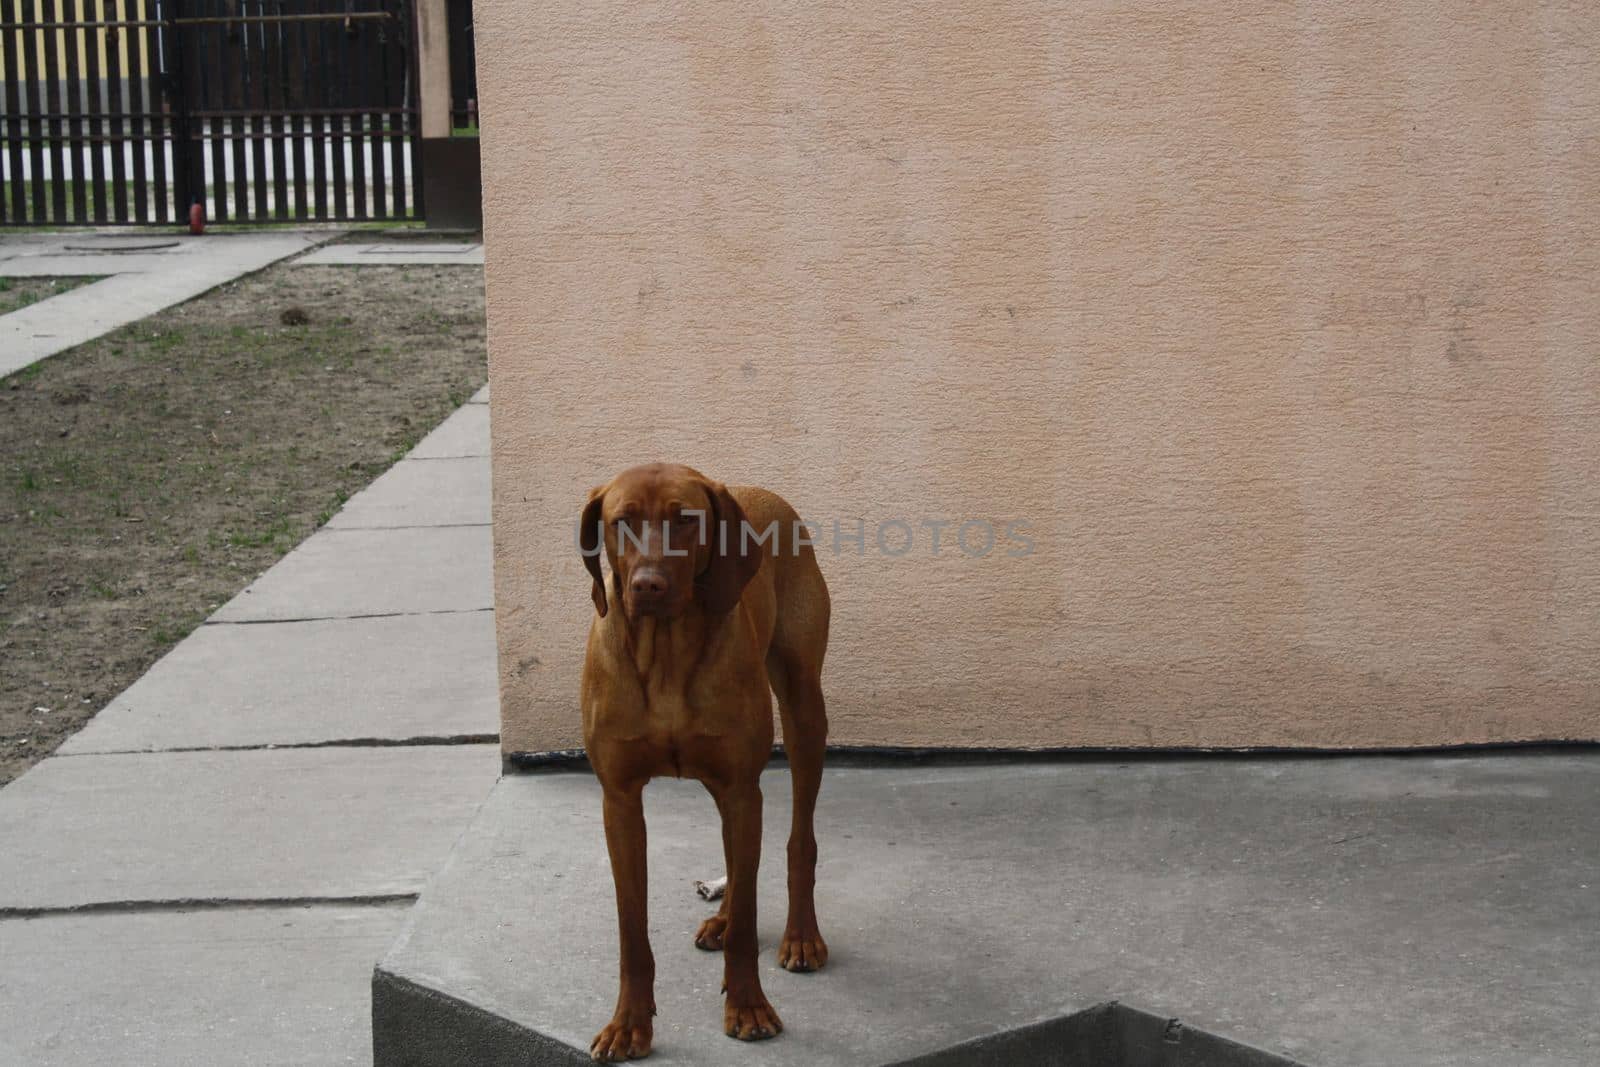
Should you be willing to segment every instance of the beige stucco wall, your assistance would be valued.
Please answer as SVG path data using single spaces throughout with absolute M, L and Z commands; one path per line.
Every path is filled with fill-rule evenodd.
M 836 610 L 826 684 L 835 742 L 890 745 L 1391 746 L 1600 736 L 1600 8 L 1592 4 L 1290 3 L 607 4 L 478 0 L 494 436 L 497 622 L 507 751 L 578 745 L 577 676 L 592 605 L 570 531 L 586 489 L 631 462 L 663 457 L 778 490 L 819 523 L 928 518 L 1024 520 L 1037 550 L 1030 557 L 930 555 L 925 538 L 904 558 L 823 552 Z

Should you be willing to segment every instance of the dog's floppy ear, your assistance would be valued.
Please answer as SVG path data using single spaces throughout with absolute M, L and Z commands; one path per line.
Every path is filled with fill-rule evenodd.
M 738 603 L 745 585 L 753 578 L 761 566 L 760 545 L 748 545 L 743 533 L 747 518 L 739 505 L 722 483 L 706 483 L 705 488 L 712 502 L 706 530 L 710 562 L 696 578 L 696 594 L 706 612 L 716 615 L 727 613 Z
M 606 616 L 608 609 L 607 595 L 600 560 L 602 553 L 602 510 L 606 486 L 593 488 L 580 520 L 579 543 L 585 564 L 592 577 L 592 597 L 596 610 L 602 618 Z

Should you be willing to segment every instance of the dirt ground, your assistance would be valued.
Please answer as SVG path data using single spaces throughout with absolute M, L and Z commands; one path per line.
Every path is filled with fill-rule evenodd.
M 487 380 L 481 267 L 298 267 L 281 264 L 0 380 L 0 784 L 45 756 L 210 613 L 320 525 L 352 494 L 378 475 Z

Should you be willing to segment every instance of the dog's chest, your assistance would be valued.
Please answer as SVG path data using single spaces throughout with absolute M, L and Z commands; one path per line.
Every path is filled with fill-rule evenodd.
M 732 661 L 752 658 L 743 644 L 730 641 L 705 642 L 698 633 L 689 640 L 678 627 L 646 625 L 638 627 L 627 647 L 627 657 L 611 672 L 597 672 L 590 692 L 595 740 L 620 745 L 619 755 L 636 770 L 650 776 L 669 775 L 707 780 L 725 777 L 732 760 L 745 755 L 750 747 L 771 748 L 758 736 L 764 724 L 770 735 L 770 698 L 763 670 Z
M 741 741 L 752 733 L 751 724 L 763 722 L 763 715 L 749 705 L 748 695 L 725 684 L 708 685 L 703 677 L 686 684 L 676 682 L 644 686 L 643 741 L 657 774 L 706 780 L 726 777 L 731 759 L 747 747 Z M 764 716 L 770 722 L 770 707 Z

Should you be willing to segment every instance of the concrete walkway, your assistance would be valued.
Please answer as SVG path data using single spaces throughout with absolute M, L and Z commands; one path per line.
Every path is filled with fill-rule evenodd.
M 370 970 L 398 933 L 407 907 L 438 867 L 498 776 L 485 390 L 341 511 L 336 518 L 217 613 L 64 745 L 0 794 L 0 1065 L 314 1065 L 370 1062 Z
M 84 232 L 15 235 L 0 238 L 0 277 L 104 276 L 100 281 L 79 287 L 0 317 L 0 376 L 11 374 L 36 362 L 155 313 L 338 236 L 337 230 L 314 232 L 276 231 L 191 237 L 159 232 L 139 235 Z

